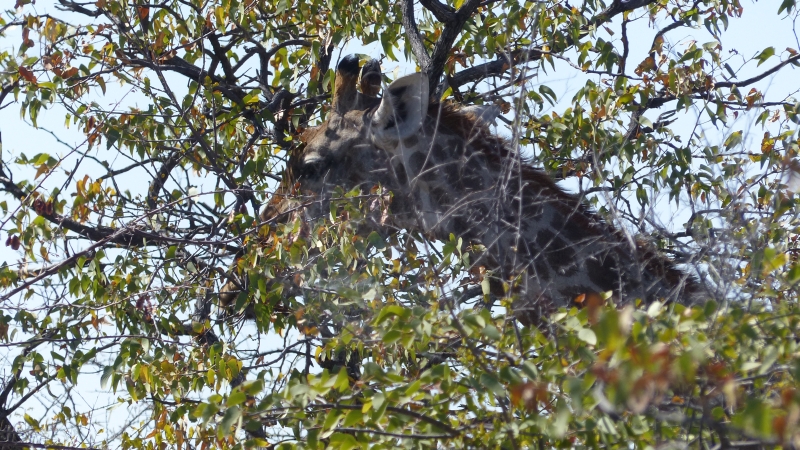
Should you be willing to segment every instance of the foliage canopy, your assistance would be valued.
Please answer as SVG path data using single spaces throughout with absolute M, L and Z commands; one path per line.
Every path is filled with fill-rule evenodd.
M 707 448 L 800 445 L 798 264 L 797 133 L 800 105 L 790 91 L 771 96 L 767 81 L 798 66 L 800 42 L 778 43 L 749 56 L 729 46 L 727 28 L 758 8 L 771 8 L 775 23 L 798 19 L 794 0 L 765 5 L 726 0 L 453 1 L 354 2 L 341 0 L 136 0 L 58 1 L 47 15 L 30 0 L 19 0 L 0 17 L 0 108 L 19 110 L 21 119 L 56 136 L 79 132 L 83 140 L 60 148 L 4 148 L 0 170 L 2 229 L 6 244 L 0 275 L 0 338 L 4 363 L 0 388 L 0 440 L 94 448 L 294 448 L 654 447 L 669 444 Z M 419 66 L 439 83 L 432 91 L 439 98 L 468 105 L 497 104 L 503 112 L 499 131 L 552 175 L 577 190 L 612 224 L 647 238 L 709 285 L 708 302 L 697 306 L 592 304 L 561 310 L 542 328 L 524 327 L 504 313 L 509 299 L 495 299 L 491 308 L 479 274 L 470 273 L 468 243 L 453 235 L 448 242 L 431 242 L 414 233 L 364 233 L 360 224 L 377 192 L 341 191 L 328 216 L 307 224 L 263 220 L 258 213 L 275 191 L 299 131 L 325 120 L 340 51 L 347 47 L 381 54 L 388 79 Z M 223 308 L 218 291 L 231 280 L 246 280 L 247 292 Z M 3 122 L 6 136 L 23 128 Z

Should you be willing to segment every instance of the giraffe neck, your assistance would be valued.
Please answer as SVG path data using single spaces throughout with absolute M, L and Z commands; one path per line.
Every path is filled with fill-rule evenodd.
M 642 298 L 647 302 L 675 297 L 681 289 L 680 283 L 672 283 L 667 277 L 680 275 L 663 256 L 642 249 L 636 242 L 614 229 L 588 210 L 580 200 L 564 192 L 545 174 L 527 165 L 498 138 L 465 116 L 444 117 L 437 111 L 430 114 L 420 133 L 401 141 L 394 152 L 393 165 L 401 185 L 405 185 L 411 208 L 406 208 L 398 226 L 421 231 L 438 239 L 447 239 L 451 233 L 469 242 L 480 242 L 487 250 L 474 262 L 491 270 L 504 282 L 513 281 L 530 305 L 568 306 L 579 295 L 612 291 L 620 299 Z

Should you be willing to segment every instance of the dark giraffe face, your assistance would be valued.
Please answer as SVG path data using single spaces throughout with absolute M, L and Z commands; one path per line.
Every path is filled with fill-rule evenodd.
M 361 92 L 357 92 L 355 86 L 359 72 L 358 61 L 354 56 L 343 59 L 338 68 L 333 104 L 327 120 L 319 126 L 308 130 L 301 135 L 302 146 L 292 156 L 290 163 L 294 179 L 301 184 L 303 193 L 323 196 L 336 186 L 350 189 L 360 185 L 367 187 L 377 184 L 391 185 L 393 180 L 387 157 L 398 154 L 399 142 L 419 132 L 428 109 L 428 84 L 426 75 L 418 73 L 402 77 L 390 84 L 385 90 L 382 99 L 368 94 L 379 92 L 381 80 L 378 61 L 372 61 L 366 64 L 361 74 Z
M 337 185 L 348 189 L 369 181 L 380 179 L 381 164 L 380 160 L 386 161 L 379 151 L 370 144 L 363 122 L 363 116 L 369 114 L 367 110 L 356 110 L 343 115 L 337 112 L 332 112 L 327 121 L 318 127 L 306 131 L 301 138 L 305 144 L 299 149 L 293 170 L 297 181 L 301 183 L 304 191 L 319 194 Z

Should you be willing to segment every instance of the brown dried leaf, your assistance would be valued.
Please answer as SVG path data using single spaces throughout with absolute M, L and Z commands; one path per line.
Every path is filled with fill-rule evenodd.
M 28 69 L 22 66 L 20 66 L 18 70 L 21 78 L 22 78 L 32 84 L 37 84 L 37 80 L 33 73 Z
M 75 76 L 78 72 L 78 68 L 74 67 L 72 67 L 62 72 L 61 77 L 66 79 Z
M 18 250 L 20 247 L 20 240 L 18 236 L 16 235 L 12 235 L 14 236 L 9 236 L 9 237 L 6 242 L 6 246 L 10 246 L 13 250 Z

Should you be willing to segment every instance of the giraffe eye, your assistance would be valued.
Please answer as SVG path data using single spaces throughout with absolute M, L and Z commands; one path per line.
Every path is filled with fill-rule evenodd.
M 305 161 L 300 168 L 298 176 L 307 179 L 316 179 L 323 175 L 330 165 L 330 162 L 325 158 L 314 158 Z

